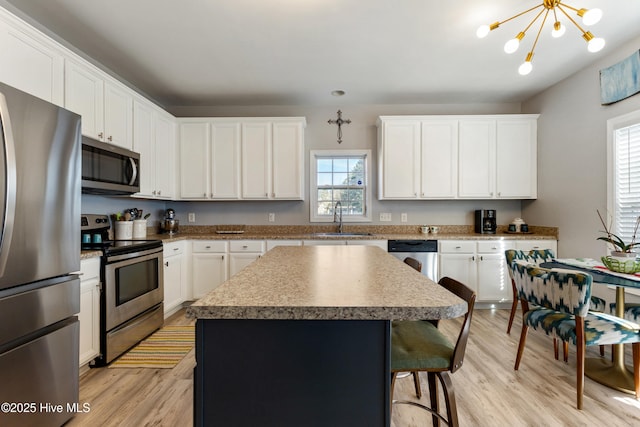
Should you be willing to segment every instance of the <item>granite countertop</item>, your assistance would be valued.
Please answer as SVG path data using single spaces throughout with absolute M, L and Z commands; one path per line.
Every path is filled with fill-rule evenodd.
M 187 317 L 202 319 L 271 319 L 382 320 L 401 319 L 414 320 L 458 317 L 466 312 L 466 303 L 456 296 L 378 247 L 357 245 L 353 246 L 314 246 L 276 247 L 188 308 Z
M 236 226 L 243 232 L 235 234 L 227 232 L 220 233 L 217 226 L 185 226 L 180 228 L 180 232 L 172 235 L 149 233 L 148 238 L 158 239 L 168 242 L 190 239 L 199 240 L 237 240 L 241 239 L 308 240 L 378 240 L 407 239 L 424 240 L 428 239 L 445 240 L 558 240 L 558 231 L 556 227 L 548 227 L 530 226 L 531 233 L 507 233 L 507 226 L 499 226 L 496 234 L 481 234 L 473 232 L 473 226 L 439 226 L 441 231 L 437 233 L 420 233 L 420 226 L 413 225 L 405 226 L 355 225 L 345 225 L 344 230 L 345 235 L 322 235 L 322 233 L 331 233 L 336 231 L 336 224 L 329 225 L 291 226 Z M 348 233 L 370 233 L 367 235 L 356 235 Z M 234 226 L 224 226 L 228 228 Z
M 507 232 L 507 226 L 498 226 L 497 234 L 481 234 L 473 232 L 473 226 L 439 226 L 441 231 L 437 233 L 419 233 L 420 226 L 413 225 L 401 226 L 357 225 L 348 225 L 344 228 L 346 235 L 320 235 L 316 233 L 328 233 L 335 232 L 336 228 L 335 224 L 327 225 L 292 226 L 236 226 L 242 229 L 242 233 L 232 234 L 227 232 L 219 233 L 220 226 L 184 226 L 180 228 L 180 232 L 175 234 L 161 234 L 153 227 L 148 228 L 147 239 L 157 239 L 167 243 L 185 240 L 330 240 L 425 240 L 429 239 L 436 240 L 558 240 L 558 229 L 554 227 L 530 226 L 531 233 L 526 234 L 520 233 L 512 234 Z M 81 259 L 85 259 L 100 256 L 100 251 L 81 251 Z M 347 233 L 371 233 L 367 235 L 355 235 Z M 223 226 L 226 231 L 235 226 Z

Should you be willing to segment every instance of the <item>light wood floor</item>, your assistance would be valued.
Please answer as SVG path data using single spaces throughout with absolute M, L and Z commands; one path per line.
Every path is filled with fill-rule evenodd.
M 513 370 L 521 323 L 517 317 L 510 337 L 505 334 L 508 310 L 475 310 L 464 366 L 451 377 L 456 389 L 459 417 L 461 426 L 605 426 L 610 427 L 640 425 L 640 403 L 630 395 L 613 390 L 585 378 L 584 410 L 580 411 L 575 408 L 575 351 L 571 346 L 568 364 L 553 359 L 551 338 L 537 331 L 530 331 L 522 363 L 519 372 Z M 66 426 L 192 426 L 192 390 L 194 355 L 193 349 L 174 369 L 116 369 L 100 368 L 92 369 L 80 378 L 80 403 L 90 403 L 90 412 L 76 415 Z M 396 405 L 393 410 L 392 427 L 406 427 L 430 425 L 430 416 L 424 411 L 404 405 Z M 411 378 L 397 380 L 395 395 L 397 399 L 415 399 Z M 441 329 L 455 335 L 458 327 L 457 320 L 441 321 Z M 181 311 L 167 320 L 166 324 L 190 324 Z M 426 378 L 422 378 L 423 402 L 428 403 Z M 597 348 L 589 348 L 587 356 L 598 357 Z

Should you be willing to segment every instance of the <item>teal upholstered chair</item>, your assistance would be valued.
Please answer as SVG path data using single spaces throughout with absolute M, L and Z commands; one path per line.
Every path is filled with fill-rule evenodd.
M 624 303 L 624 318 L 631 321 L 636 322 L 640 322 L 640 304 L 636 303 Z M 610 303 L 610 311 L 613 315 L 616 310 L 616 303 Z
M 463 284 L 451 278 L 444 277 L 438 283 L 467 302 L 467 310 L 456 342 L 452 343 L 446 336 L 442 334 L 434 323 L 427 321 L 393 321 L 392 326 L 391 349 L 391 404 L 408 404 L 422 408 L 432 413 L 433 425 L 438 427 L 440 420 L 447 422 L 449 426 L 458 426 L 457 410 L 453 385 L 449 373 L 454 373 L 462 366 L 476 297 L 476 293 Z M 430 407 L 411 401 L 393 401 L 393 394 L 396 377 L 399 372 L 411 372 L 417 375 L 418 372 L 427 372 L 430 395 Z M 446 418 L 440 413 L 438 405 L 438 389 L 436 378 L 442 385 L 446 407 Z
M 529 263 L 538 265 L 547 262 L 552 262 L 555 258 L 555 254 L 553 250 L 549 249 L 538 249 L 527 252 L 516 250 L 509 250 L 505 251 L 505 256 L 507 261 L 507 265 L 510 266 L 514 260 L 526 261 Z M 511 268 L 508 268 L 512 285 L 513 299 L 507 331 L 508 335 L 510 332 L 519 300 Z M 606 308 L 606 303 L 604 299 L 592 295 L 590 306 L 592 311 L 604 311 Z M 568 341 L 563 342 L 563 358 L 566 363 L 568 360 Z M 555 336 L 553 342 L 555 359 L 558 360 L 559 356 L 558 341 Z M 604 346 L 600 346 L 600 354 L 604 356 Z
M 529 328 L 540 329 L 576 346 L 577 370 L 576 376 L 577 408 L 582 410 L 583 402 L 585 347 L 593 345 L 603 345 L 629 343 L 633 343 L 634 374 L 636 399 L 640 393 L 640 325 L 600 312 L 589 312 L 592 280 L 592 275 L 569 270 L 544 269 L 534 264 L 528 264 L 522 261 L 514 261 L 512 270 L 520 300 L 524 311 L 521 335 L 514 369 L 518 370 L 523 354 Z

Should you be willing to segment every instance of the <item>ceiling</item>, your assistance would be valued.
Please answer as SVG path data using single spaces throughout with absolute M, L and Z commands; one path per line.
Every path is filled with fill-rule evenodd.
M 568 28 L 563 38 L 553 39 L 549 34 L 552 22 L 547 22 L 536 47 L 532 73 L 523 77 L 516 72 L 535 39 L 538 23 L 528 31 L 519 51 L 509 56 L 502 51 L 503 44 L 525 28 L 533 16 L 524 16 L 504 24 L 483 39 L 475 37 L 477 26 L 505 19 L 538 4 L 542 0 L 454 0 L 134 0 L 1 0 L 19 10 L 153 98 L 163 106 L 244 105 L 321 105 L 338 103 L 331 91 L 345 90 L 339 104 L 408 104 L 520 102 L 558 82 L 640 34 L 640 0 L 566 0 L 573 7 L 600 7 L 604 12 L 603 20 L 588 29 L 597 37 L 604 37 L 608 45 L 598 53 L 589 53 L 579 31 L 564 18 Z

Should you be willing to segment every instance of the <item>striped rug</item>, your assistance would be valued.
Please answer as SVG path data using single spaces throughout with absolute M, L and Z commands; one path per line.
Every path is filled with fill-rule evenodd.
M 195 337 L 195 326 L 166 326 L 157 331 L 134 347 L 118 359 L 109 365 L 110 368 L 172 368 L 178 364 L 191 349 L 194 345 Z

